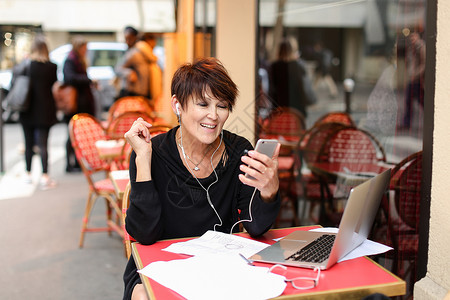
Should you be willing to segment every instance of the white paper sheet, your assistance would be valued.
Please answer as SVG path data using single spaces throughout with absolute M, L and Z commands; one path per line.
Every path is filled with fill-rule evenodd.
M 231 235 L 226 233 L 212 231 L 210 230 L 198 238 L 183 242 L 174 243 L 162 250 L 171 252 L 196 256 L 198 255 L 215 254 L 227 254 L 232 253 L 236 254 L 240 253 L 247 258 L 270 245 L 235 235 Z
M 110 176 L 117 180 L 125 179 L 129 179 L 129 170 L 113 170 L 115 171 L 110 171 Z
M 97 140 L 95 143 L 96 147 L 101 148 L 108 148 L 121 147 L 124 145 L 125 141 L 124 139 L 120 139 L 116 140 Z
M 117 180 L 124 179 L 130 179 L 130 171 L 126 170 L 117 170 L 109 172 L 110 176 Z
M 212 299 L 219 300 L 240 299 L 251 300 L 268 299 L 281 295 L 286 286 L 283 276 L 268 272 L 269 268 L 250 266 L 239 255 L 234 253 L 230 254 L 218 253 L 220 254 L 197 256 L 185 259 L 174 260 L 166 262 L 160 261 L 151 263 L 139 271 L 142 274 L 175 291 L 184 297 L 190 300 L 208 300 Z
M 394 248 L 366 239 L 362 244 L 350 252 L 345 256 L 337 262 L 340 262 L 360 257 L 379 254 L 389 251 Z M 329 227 L 320 228 L 313 229 L 310 231 L 322 232 L 326 232 L 337 233 L 339 228 Z

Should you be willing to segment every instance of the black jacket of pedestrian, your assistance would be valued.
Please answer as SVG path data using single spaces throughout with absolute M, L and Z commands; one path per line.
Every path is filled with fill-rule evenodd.
M 71 51 L 68 56 L 65 62 L 63 67 L 64 83 L 75 87 L 77 91 L 77 113 L 88 113 L 95 116 L 95 106 L 94 97 L 91 89 L 91 85 L 92 81 L 88 77 L 86 69 L 74 51 Z
M 305 93 L 302 80 L 303 76 L 307 76 L 306 71 L 302 65 L 298 60 L 293 60 L 287 61 L 279 60 L 274 62 L 271 66 L 269 73 L 270 88 L 269 92 L 272 99 L 277 107 L 291 107 L 295 108 L 301 112 L 306 116 L 307 114 L 305 97 Z
M 20 113 L 20 122 L 23 124 L 39 127 L 45 127 L 49 128 L 57 122 L 55 101 L 52 94 L 52 86 L 57 79 L 57 65 L 51 62 L 45 62 L 31 61 L 30 68 L 30 106 L 28 110 Z

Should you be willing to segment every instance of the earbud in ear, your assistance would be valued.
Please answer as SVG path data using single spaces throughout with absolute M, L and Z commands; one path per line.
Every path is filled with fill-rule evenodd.
M 177 116 L 180 116 L 181 112 L 180 111 L 180 104 L 178 103 L 176 103 L 176 110 Z

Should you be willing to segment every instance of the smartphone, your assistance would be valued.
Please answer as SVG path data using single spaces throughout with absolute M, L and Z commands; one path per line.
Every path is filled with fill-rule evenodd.
M 278 144 L 278 140 L 274 139 L 259 139 L 256 144 L 255 149 L 258 152 L 267 155 L 271 159 L 273 155 Z M 246 173 L 245 176 L 248 178 L 252 179 L 254 178 Z

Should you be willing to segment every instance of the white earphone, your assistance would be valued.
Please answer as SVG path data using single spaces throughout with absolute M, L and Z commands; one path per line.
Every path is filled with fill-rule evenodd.
M 180 104 L 178 103 L 176 103 L 176 113 L 178 117 L 179 117 L 181 113 L 180 110 Z

